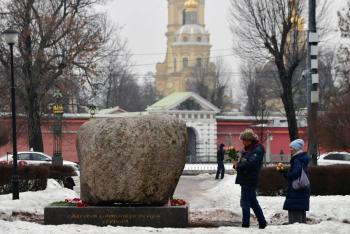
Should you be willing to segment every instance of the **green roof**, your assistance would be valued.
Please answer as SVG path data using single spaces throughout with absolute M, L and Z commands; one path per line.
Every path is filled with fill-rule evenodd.
M 170 94 L 171 95 L 165 97 L 147 108 L 147 110 L 161 110 L 173 105 L 185 99 L 191 95 L 193 93 L 189 92 L 177 92 Z

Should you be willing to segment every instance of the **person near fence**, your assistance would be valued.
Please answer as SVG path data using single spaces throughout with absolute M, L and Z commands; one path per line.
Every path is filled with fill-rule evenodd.
M 287 179 L 288 183 L 288 187 L 287 192 L 286 199 L 284 203 L 283 209 L 288 211 L 288 218 L 290 224 L 298 222 L 299 223 L 306 223 L 306 213 L 309 209 L 310 197 L 310 187 L 307 187 L 299 189 L 294 189 L 292 185 L 293 181 L 297 179 L 301 176 L 303 170 L 308 176 L 308 166 L 310 159 L 307 153 L 303 151 L 304 145 L 304 141 L 301 139 L 296 139 L 290 143 L 291 158 L 290 163 L 290 168 L 288 172 L 283 173 L 283 176 Z
M 233 167 L 237 170 L 236 184 L 240 184 L 241 188 L 241 198 L 240 203 L 242 210 L 242 227 L 248 228 L 250 225 L 250 208 L 252 208 L 257 218 L 259 225 L 259 229 L 264 229 L 267 224 L 262 210 L 257 199 L 256 194 L 256 190 L 265 152 L 263 145 L 259 142 L 258 137 L 252 129 L 245 129 L 240 135 L 240 139 L 244 147 L 241 152 L 241 156 L 238 161 L 233 161 Z
M 219 148 L 217 152 L 217 170 L 215 179 L 219 179 L 220 174 L 221 174 L 221 176 L 220 178 L 223 179 L 224 177 L 225 172 L 224 161 L 225 150 L 224 149 L 225 145 L 224 144 L 220 144 Z
M 64 187 L 69 189 L 73 190 L 73 189 L 75 185 L 75 183 L 72 177 L 68 176 L 70 177 L 65 177 L 63 181 Z

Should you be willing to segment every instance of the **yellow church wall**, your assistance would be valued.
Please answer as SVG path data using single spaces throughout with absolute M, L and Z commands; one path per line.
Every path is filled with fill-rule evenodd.
M 176 46 L 174 45 L 176 38 L 176 33 L 183 25 L 183 13 L 185 9 L 185 2 L 188 0 L 168 0 L 168 23 L 166 35 L 167 39 L 167 52 L 163 63 L 156 64 L 156 87 L 159 93 L 164 96 L 168 95 L 176 91 L 187 91 L 186 89 L 187 77 L 191 76 L 191 68 L 187 68 L 183 67 L 183 58 L 188 58 L 188 66 L 193 68 L 196 64 L 196 58 L 202 58 L 202 64 L 209 64 L 210 50 L 211 46 L 194 44 Z M 203 27 L 205 26 L 205 16 L 204 12 L 205 8 L 205 0 L 197 0 L 198 5 L 195 11 L 197 12 L 197 24 Z M 175 68 L 174 60 L 176 60 L 176 71 Z

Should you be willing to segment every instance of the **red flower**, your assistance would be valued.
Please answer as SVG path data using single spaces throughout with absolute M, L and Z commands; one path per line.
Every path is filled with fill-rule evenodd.
M 181 199 L 174 199 L 170 200 L 171 207 L 172 206 L 183 206 L 187 204 L 187 202 L 185 200 Z
M 69 204 L 72 204 L 79 208 L 83 208 L 88 206 L 88 203 L 87 203 L 83 201 L 79 198 L 76 198 L 72 199 L 65 199 L 65 202 Z

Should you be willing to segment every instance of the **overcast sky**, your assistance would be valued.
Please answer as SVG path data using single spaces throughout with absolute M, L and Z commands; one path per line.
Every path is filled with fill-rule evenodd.
M 167 23 L 167 0 L 110 0 L 107 6 L 107 11 L 112 18 L 113 22 L 117 23 L 123 27 L 122 35 L 128 38 L 130 48 L 133 54 L 154 53 L 159 53 L 161 54 L 144 56 L 138 55 L 133 56 L 134 60 L 136 64 L 154 64 L 149 66 L 140 66 L 136 67 L 139 72 L 155 71 L 155 65 L 158 62 L 163 62 L 166 50 L 166 39 L 165 35 Z M 206 28 L 211 35 L 212 51 L 212 56 L 227 55 L 231 55 L 231 37 L 227 20 L 227 14 L 229 6 L 229 0 L 206 0 Z M 234 58 L 228 56 L 224 59 L 228 61 Z
M 166 49 L 166 39 L 165 35 L 167 23 L 167 0 L 109 0 L 106 9 L 113 22 L 123 27 L 122 36 L 128 39 L 129 48 L 134 55 L 133 60 L 136 65 L 135 71 L 142 74 L 150 71 L 155 73 L 155 64 L 164 60 Z M 232 37 L 227 20 L 230 0 L 206 0 L 206 28 L 211 35 L 211 39 L 212 49 L 211 56 L 215 57 L 221 55 L 225 56 L 224 60 L 230 68 L 233 81 L 239 77 L 239 72 L 237 64 L 239 60 L 232 56 Z M 332 18 L 336 25 L 336 10 L 348 0 L 328 0 L 333 3 L 332 10 Z M 155 53 L 158 55 L 138 55 L 136 54 L 144 54 Z M 143 64 L 153 64 L 151 65 L 141 65 Z

